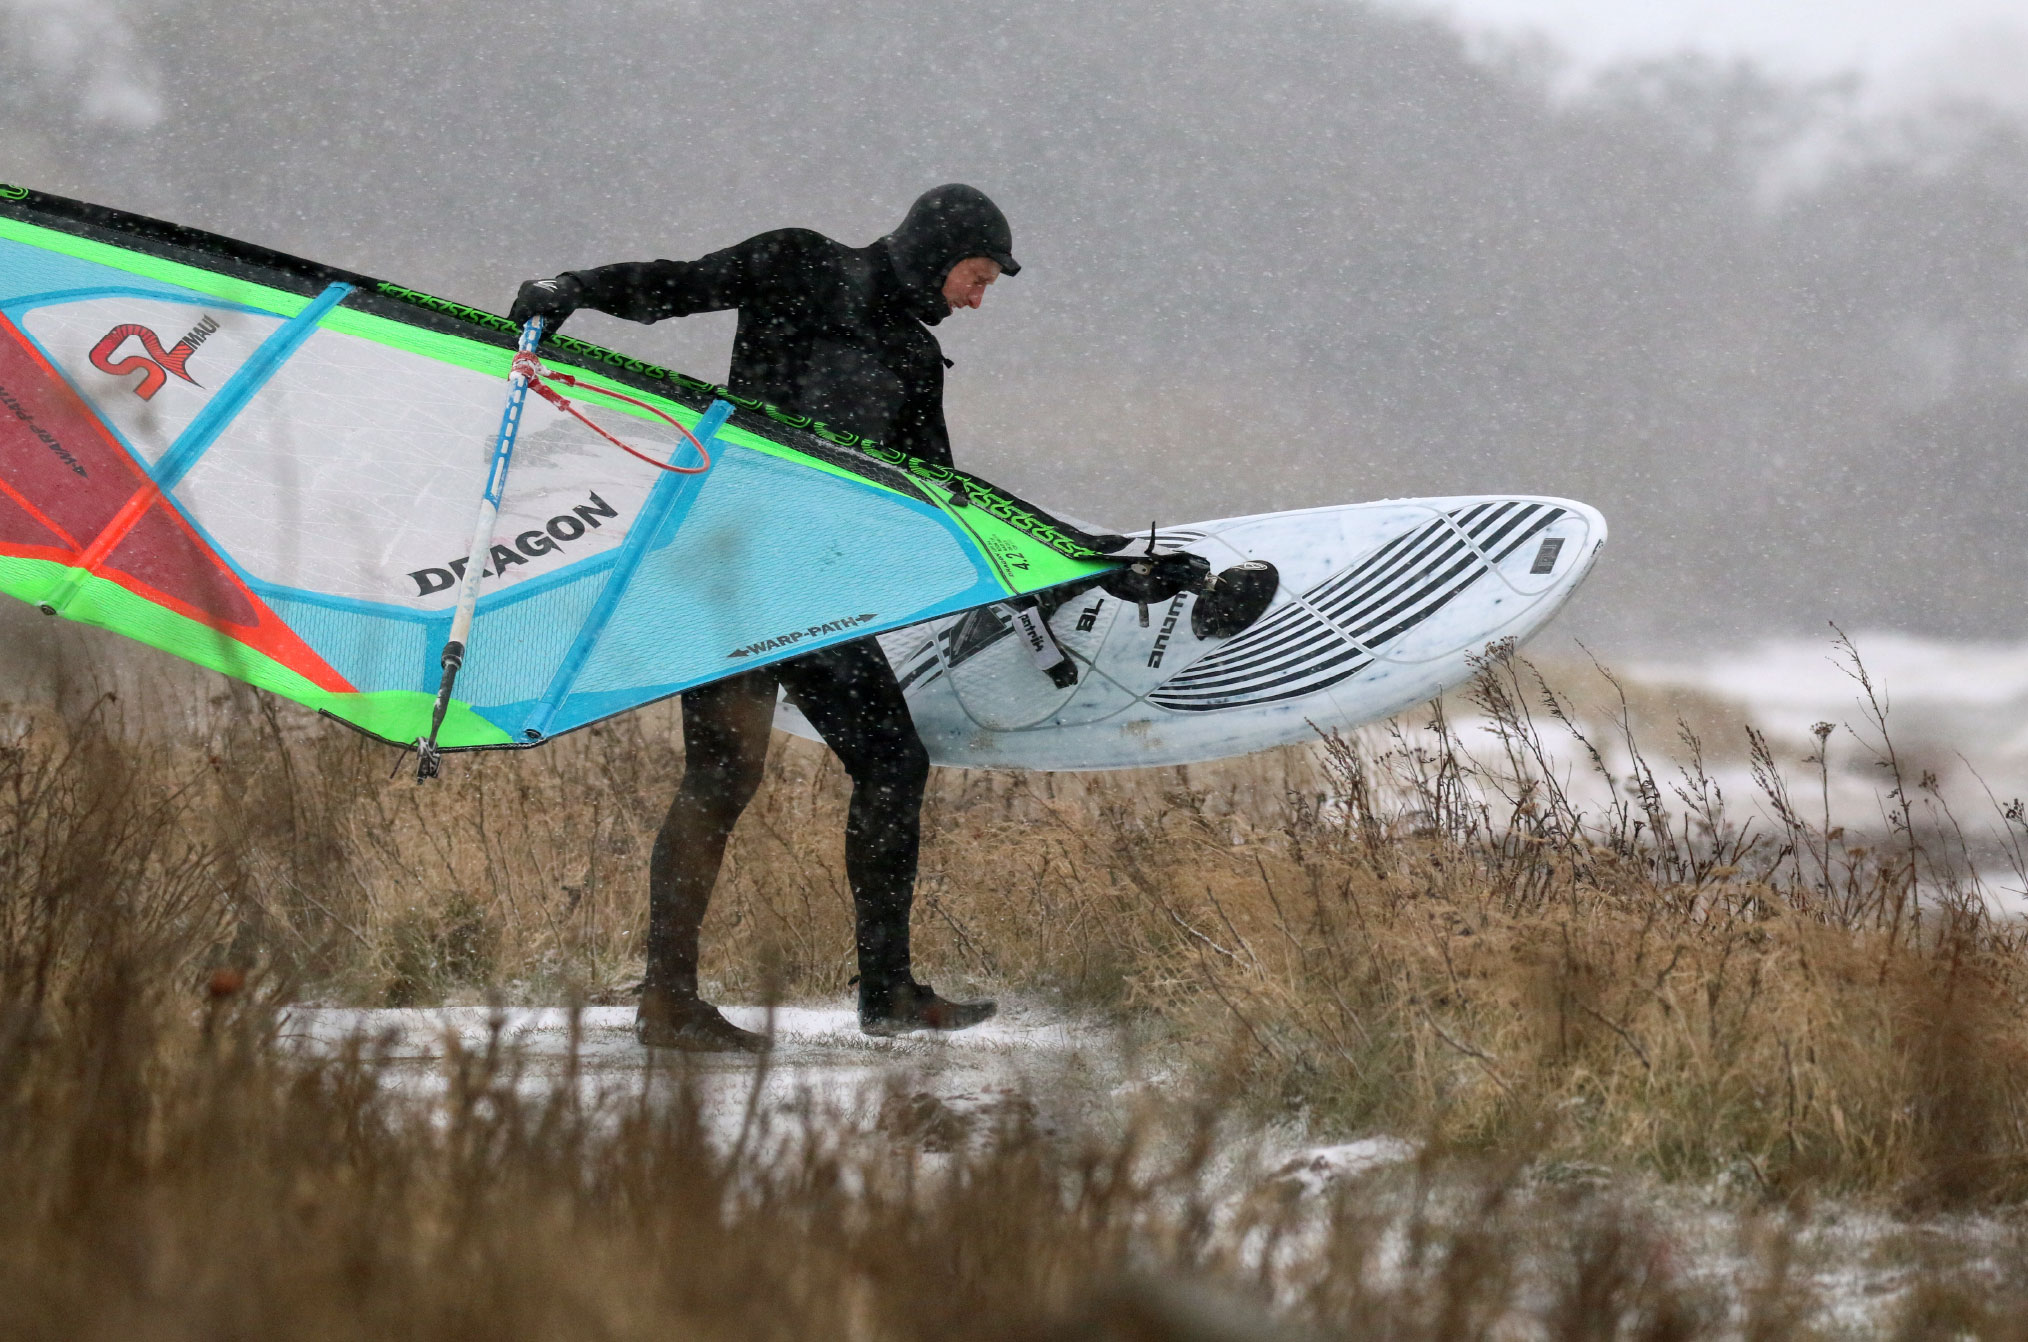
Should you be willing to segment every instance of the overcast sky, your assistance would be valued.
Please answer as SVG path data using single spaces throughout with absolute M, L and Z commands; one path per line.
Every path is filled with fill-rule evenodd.
M 1780 73 L 1813 77 L 1855 72 L 1865 76 L 1869 102 L 1888 105 L 1948 94 L 1985 96 L 2028 111 L 2028 0 L 1384 0 L 1403 9 L 1433 10 L 1454 16 L 1470 28 L 1508 33 L 1533 31 L 1545 35 L 1572 57 L 1580 74 L 1611 63 L 1692 49 L 1721 57 L 1747 56 Z
M 1412 6 L 1510 33 L 1531 22 L 1584 69 L 1683 50 L 1759 59 L 1777 82 L 1853 67 L 1912 91 L 1923 72 L 1968 92 L 2007 45 L 1991 31 L 2026 24 L 1991 0 L 1717 0 L 1389 0 L 1385 17 L 1356 0 L 1001 0 L 979 13 L 931 0 L 736 0 L 666 0 L 580 0 L 562 28 L 487 0 L 1 0 L 0 177 L 223 232 L 501 310 L 524 278 L 614 260 L 693 255 L 789 222 L 857 243 L 877 237 L 925 185 L 965 179 L 988 188 L 1015 219 L 1025 271 L 985 317 L 938 328 L 956 362 L 948 401 L 961 461 L 1016 490 L 1119 526 L 1273 510 L 1341 500 L 1509 490 L 1584 498 L 1612 518 L 1616 540 L 1569 626 L 1599 644 L 1696 646 L 1824 623 L 1986 637 L 2028 637 L 2028 453 L 2028 279 L 2024 141 L 1949 134 L 1974 119 L 1910 117 L 1915 134 L 1821 118 L 1822 161 L 1770 210 L 1750 111 L 1686 80 L 1679 99 L 1603 98 L 1585 115 L 1557 115 L 1531 78 L 1473 67 L 1437 23 L 1396 18 Z M 723 377 L 733 318 L 719 313 L 646 329 L 589 314 L 579 333 L 704 376 Z

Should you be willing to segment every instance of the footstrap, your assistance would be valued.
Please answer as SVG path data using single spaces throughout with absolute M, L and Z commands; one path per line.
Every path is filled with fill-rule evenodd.
M 1061 689 L 1077 684 L 1078 676 L 1075 664 L 1057 642 L 1036 597 L 1029 594 L 1004 603 L 1014 617 L 1017 634 L 1029 650 L 1034 664 Z

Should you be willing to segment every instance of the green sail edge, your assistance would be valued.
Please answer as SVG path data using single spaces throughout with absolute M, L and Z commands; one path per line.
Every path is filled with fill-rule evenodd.
M 277 661 L 205 624 L 152 601 L 111 580 L 87 573 L 66 611 L 66 619 L 110 631 L 342 720 L 366 733 L 396 744 L 413 742 L 427 731 L 435 696 L 422 691 L 333 692 L 322 688 Z M 77 570 L 58 561 L 0 556 L 0 591 L 33 604 Z M 463 702 L 454 700 L 438 740 L 450 748 L 476 748 L 519 744 Z

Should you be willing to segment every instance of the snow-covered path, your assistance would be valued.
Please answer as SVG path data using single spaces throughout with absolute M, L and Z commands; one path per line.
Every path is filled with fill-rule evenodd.
M 591 1007 L 576 1013 L 577 1040 L 573 1053 L 571 1010 L 551 1007 L 293 1008 L 284 1016 L 283 1040 L 308 1055 L 333 1055 L 354 1039 L 385 1063 L 385 1078 L 425 1103 L 445 1093 L 453 1050 L 482 1056 L 497 1035 L 517 1090 L 541 1097 L 572 1073 L 586 1100 L 620 1104 L 690 1085 L 712 1130 L 728 1144 L 757 1129 L 764 1146 L 814 1127 L 875 1132 L 915 1146 L 929 1161 L 981 1135 L 1013 1105 L 1040 1133 L 1087 1131 L 1090 1120 L 1124 1113 L 1147 1088 L 1165 1089 L 1159 1053 L 1135 1058 L 1120 1033 L 1096 1022 L 1067 1020 L 1041 1006 L 1003 1003 L 1002 1014 L 979 1028 L 946 1037 L 876 1039 L 861 1035 L 849 1009 L 790 1005 L 771 1013 L 776 1046 L 766 1057 L 650 1053 L 632 1039 L 632 1007 Z M 1596 1170 L 1582 1176 L 1651 1219 L 1683 1280 L 1711 1293 L 1736 1319 L 1772 1261 L 1755 1245 L 1774 1233 L 1787 1238 L 1791 1284 L 1812 1320 L 1838 1335 L 1871 1336 L 1887 1326 L 1921 1277 L 1941 1271 L 1960 1281 L 1997 1283 L 2018 1247 L 2018 1230 L 1994 1218 L 1950 1217 L 1913 1222 L 1828 1200 L 1790 1220 L 1712 1189 L 1668 1188 L 1634 1176 L 1621 1183 Z M 1357 1190 L 1358 1206 L 1394 1223 L 1378 1261 L 1383 1277 L 1404 1271 L 1395 1242 L 1430 1205 L 1417 1185 L 1418 1144 L 1384 1134 L 1321 1146 L 1298 1125 L 1233 1133 L 1222 1166 L 1229 1177 L 1213 1218 L 1223 1226 L 1261 1189 L 1279 1189 L 1322 1214 L 1339 1191 Z M 1562 1206 L 1567 1172 L 1516 1190 L 1524 1205 Z M 745 1029 L 768 1030 L 770 1013 L 760 1007 L 729 1007 L 726 1015 Z M 1289 1252 L 1310 1242 L 1300 1235 L 1283 1243 Z
M 1106 1103 L 1129 1078 L 1118 1037 L 1102 1025 L 1068 1020 L 1039 1008 L 1003 1003 L 1000 1015 L 975 1028 L 947 1036 L 870 1037 L 861 1033 L 851 1009 L 801 1006 L 724 1008 L 728 1018 L 744 1028 L 773 1033 L 776 1043 L 764 1060 L 741 1054 L 687 1054 L 645 1049 L 634 1040 L 634 1007 L 587 1007 L 575 1014 L 577 1037 L 573 1051 L 573 1012 L 559 1007 L 291 1008 L 284 1017 L 282 1040 L 308 1053 L 336 1054 L 352 1038 L 387 1064 L 384 1076 L 419 1095 L 430 1095 L 446 1085 L 445 1064 L 454 1048 L 468 1056 L 484 1055 L 496 1032 L 520 1091 L 538 1095 L 567 1078 L 573 1065 L 585 1100 L 611 1103 L 679 1084 L 694 1086 L 715 1128 L 735 1137 L 751 1109 L 801 1119 L 820 1114 L 829 1123 L 916 1127 L 933 1145 L 957 1139 L 1002 1106 L 1017 1103 L 1046 1122 Z

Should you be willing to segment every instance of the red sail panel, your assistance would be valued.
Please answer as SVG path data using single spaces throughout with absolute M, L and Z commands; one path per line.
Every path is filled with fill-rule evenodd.
M 186 610 L 216 628 L 228 630 L 238 637 L 262 624 L 254 599 L 240 581 L 188 527 L 180 516 L 158 498 L 127 531 L 99 566 L 101 570 L 121 574 L 156 592 L 172 597 Z
M 15 553 L 39 559 L 63 559 L 75 553 L 76 547 L 45 517 L 0 480 L 0 552 Z
M 13 323 L 0 315 L 0 544 L 79 564 L 149 600 L 198 621 L 292 669 L 323 689 L 344 692 L 354 689 L 256 596 L 172 505 L 80 397 Z
M 0 483 L 78 546 L 90 543 L 147 479 L 91 410 L 13 324 L 0 315 Z

